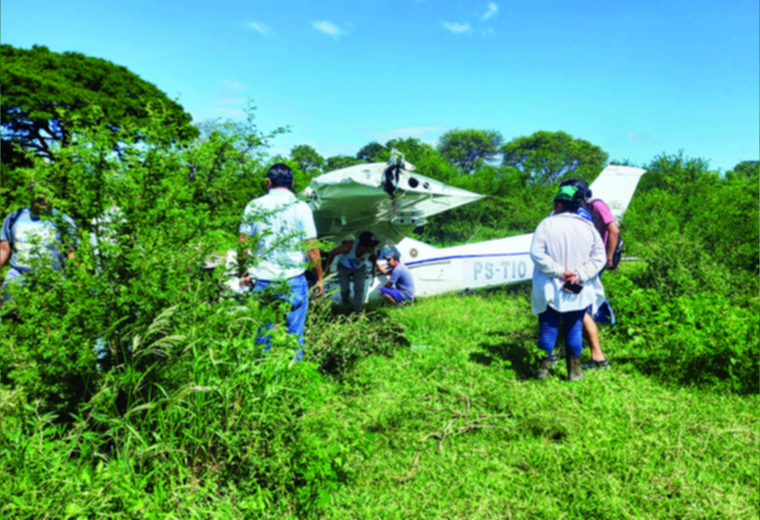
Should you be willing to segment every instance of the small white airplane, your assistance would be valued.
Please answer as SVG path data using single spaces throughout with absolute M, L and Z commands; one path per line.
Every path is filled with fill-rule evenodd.
M 529 234 L 445 248 L 438 248 L 408 237 L 415 228 L 425 224 L 425 218 L 483 198 L 478 194 L 449 186 L 439 181 L 414 173 L 414 166 L 404 161 L 404 156 L 394 150 L 388 163 L 362 164 L 324 174 L 312 180 L 309 187 L 300 194 L 310 201 L 320 238 L 328 238 L 336 243 L 357 237 L 361 232 L 369 230 L 386 246 L 395 245 L 401 254 L 401 259 L 415 278 L 416 297 L 421 297 L 522 282 L 532 278 L 533 264 L 528 253 L 533 234 Z M 611 165 L 604 169 L 590 187 L 595 197 L 606 201 L 617 220 L 621 218 L 628 206 L 639 181 L 646 170 L 630 167 Z M 387 276 L 381 275 L 373 279 L 368 276 L 365 303 L 383 301 L 378 291 L 387 281 Z M 227 266 L 234 265 L 235 260 L 233 251 L 228 253 Z M 229 287 L 237 291 L 237 277 L 229 279 Z M 328 283 L 327 292 L 338 284 L 334 278 Z

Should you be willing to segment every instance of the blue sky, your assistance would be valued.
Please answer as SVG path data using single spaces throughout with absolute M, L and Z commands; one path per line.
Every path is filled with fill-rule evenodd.
M 296 144 L 309 143 L 324 155 L 353 154 L 368 141 L 412 136 L 434 144 L 441 133 L 452 128 L 499 129 L 507 140 L 541 130 L 561 130 L 601 146 L 614 159 L 628 159 L 643 165 L 662 152 L 709 159 L 713 168 L 729 169 L 740 161 L 760 157 L 760 11 L 757 0 L 708 1 L 640 0 L 636 2 L 564 1 L 553 0 L 507 1 L 376 0 L 372 2 L 137 0 L 83 1 L 3 0 L 0 15 L 0 41 L 27 49 L 37 43 L 58 51 L 77 51 L 124 65 L 181 102 L 197 121 L 216 117 L 240 118 L 246 99 L 254 99 L 261 130 L 290 124 L 293 132 L 274 141 L 274 152 L 286 152 Z

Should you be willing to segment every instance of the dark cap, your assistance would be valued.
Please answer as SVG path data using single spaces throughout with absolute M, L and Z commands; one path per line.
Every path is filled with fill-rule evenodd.
M 363 247 L 376 247 L 379 245 L 380 241 L 376 239 L 372 233 L 368 231 L 360 233 L 359 240 L 359 245 Z
M 390 247 L 383 251 L 382 257 L 387 260 L 394 259 L 399 261 L 401 256 L 399 251 L 394 247 Z
M 285 164 L 279 163 L 272 166 L 267 172 L 267 176 L 271 181 L 273 186 L 278 187 L 291 187 L 294 179 L 292 169 Z

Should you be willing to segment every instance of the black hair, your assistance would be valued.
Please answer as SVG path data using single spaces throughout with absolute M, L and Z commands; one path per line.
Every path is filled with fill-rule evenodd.
M 578 189 L 574 198 L 573 203 L 576 203 L 574 209 L 568 211 L 576 212 L 580 208 L 584 208 L 592 216 L 595 227 L 599 229 L 603 227 L 600 218 L 588 203 L 592 196 L 592 193 L 587 182 L 581 179 L 574 178 L 570 178 L 561 182 L 560 187 L 567 186 L 567 185 L 576 187 Z M 568 207 L 563 204 L 563 207 Z
M 293 173 L 290 167 L 282 163 L 277 163 L 270 168 L 267 173 L 268 178 L 274 187 L 284 187 L 291 188 L 293 183 Z

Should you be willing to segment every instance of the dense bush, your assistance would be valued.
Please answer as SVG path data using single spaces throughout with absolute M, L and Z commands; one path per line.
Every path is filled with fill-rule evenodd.
M 306 333 L 306 341 L 309 346 L 307 357 L 320 365 L 323 370 L 329 373 L 337 374 L 348 369 L 356 360 L 374 354 L 389 355 L 401 346 L 409 346 L 402 324 L 382 309 L 361 314 L 349 314 L 333 313 L 331 300 L 321 299 L 311 306 L 308 317 Z
M 32 517 L 41 505 L 33 498 L 43 485 L 52 516 L 126 513 L 123 505 L 138 503 L 119 492 L 95 498 L 74 498 L 85 483 L 121 473 L 132 475 L 133 494 L 153 493 L 155 500 L 130 514 L 140 516 L 180 510 L 192 514 L 194 504 L 176 503 L 170 496 L 177 488 L 186 488 L 206 506 L 218 500 L 239 511 L 305 511 L 319 504 L 345 475 L 340 451 L 362 446 L 322 443 L 313 426 L 309 438 L 300 434 L 308 413 L 323 401 L 323 386 L 316 364 L 292 362 L 296 340 L 275 326 L 272 353 L 265 353 L 253 340 L 262 324 L 282 322 L 283 304 L 263 305 L 255 298 L 240 299 L 224 292 L 221 268 L 212 274 L 202 268 L 206 259 L 237 245 L 237 229 L 245 203 L 262 190 L 265 165 L 258 153 L 268 138 L 251 126 L 217 125 L 204 138 L 184 147 L 122 145 L 117 155 L 112 152 L 107 129 L 81 134 L 78 144 L 60 150 L 54 162 L 35 161 L 32 167 L 15 173 L 32 182 L 51 204 L 76 218 L 80 234 L 76 257 L 67 263 L 65 273 L 50 270 L 43 261 L 13 289 L 14 305 L 5 305 L 3 311 L 15 310 L 15 318 L 3 320 L 0 344 L 2 474 L 14 476 L 3 481 L 3 495 L 24 498 L 4 505 L 3 514 Z M 138 130 L 145 135 L 165 131 L 160 114 Z M 19 190 L 13 206 L 23 206 L 31 195 Z M 97 361 L 95 345 L 105 342 L 105 358 Z
M 651 288 L 642 288 L 624 274 L 605 277 L 605 288 L 615 308 L 618 325 L 614 329 L 616 334 L 624 337 L 641 353 L 633 361 L 642 372 L 658 375 L 662 380 L 741 393 L 760 393 L 760 323 L 757 318 L 760 313 L 760 305 L 756 296 L 747 306 L 740 306 L 723 294 L 704 291 L 670 297 Z

